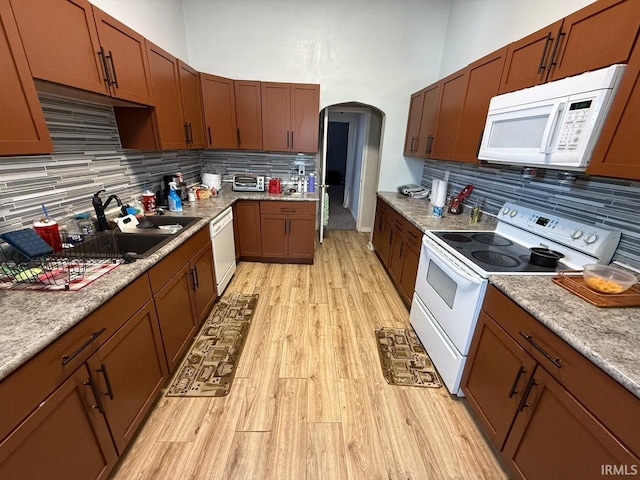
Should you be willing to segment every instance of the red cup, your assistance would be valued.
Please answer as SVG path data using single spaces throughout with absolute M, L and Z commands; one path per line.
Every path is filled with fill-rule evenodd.
M 155 200 L 156 202 L 155 194 L 151 193 L 147 194 L 143 194 L 142 199 L 142 201 L 144 212 L 153 212 L 155 209 L 156 205 Z
M 60 236 L 59 231 L 58 225 L 56 221 L 48 220 L 50 221 L 38 221 L 34 223 L 34 229 L 42 239 L 46 242 L 52 247 L 55 252 L 60 252 L 62 249 L 62 244 Z

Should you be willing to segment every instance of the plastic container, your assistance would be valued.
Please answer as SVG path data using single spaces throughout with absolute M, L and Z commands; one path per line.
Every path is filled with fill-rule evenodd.
M 616 267 L 609 265 L 593 264 L 584 265 L 583 276 L 586 284 L 592 289 L 602 293 L 615 294 L 621 293 L 625 291 L 638 281 L 637 277 L 631 273 Z
M 169 183 L 170 188 L 170 192 L 168 196 L 168 204 L 170 212 L 182 212 L 183 210 L 182 206 L 182 202 L 179 196 L 176 191 L 176 185 L 173 181 Z
M 42 220 L 34 222 L 34 229 L 42 239 L 50 245 L 56 253 L 62 251 L 62 244 L 58 224 L 56 221 L 48 219 L 42 219 Z
M 308 192 L 315 192 L 315 177 L 314 173 L 310 173 L 309 175 L 308 182 Z

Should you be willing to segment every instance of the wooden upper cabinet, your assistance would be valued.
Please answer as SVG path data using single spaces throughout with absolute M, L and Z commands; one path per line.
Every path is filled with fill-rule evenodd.
M 464 103 L 465 94 L 468 78 L 466 68 L 450 75 L 441 81 L 441 91 L 437 124 L 433 149 L 432 158 L 443 159 L 451 159 L 453 155 L 458 128 Z
M 103 94 L 109 93 L 104 63 L 99 55 L 100 47 L 91 7 L 88 0 L 11 0 L 12 8 L 33 77 L 86 90 Z
M 507 46 L 484 57 L 474 62 L 467 67 L 467 74 L 468 78 L 464 103 L 458 128 L 453 156 L 454 160 L 469 162 L 478 162 L 477 156 L 491 98 L 497 95 L 503 68 L 507 52 Z
M 207 148 L 226 149 L 237 149 L 236 114 L 234 83 L 232 79 L 201 73 L 201 87 L 205 126 L 205 137 Z
M 424 89 L 424 96 L 420 121 L 417 152 L 417 156 L 425 158 L 431 158 L 433 151 L 433 146 L 438 118 L 439 106 L 441 90 L 441 81 Z
M 186 130 L 183 120 L 182 101 L 179 88 L 179 74 L 177 64 L 177 59 L 170 54 L 150 42 L 146 41 L 150 69 L 150 73 L 155 103 L 155 109 L 158 133 L 161 149 L 186 149 Z
M 97 8 L 92 7 L 101 47 L 101 55 L 107 68 L 111 95 L 118 98 L 152 106 L 152 94 L 145 40 L 141 35 Z
M 234 84 L 236 107 L 236 134 L 239 149 L 246 150 L 261 150 L 263 146 L 262 137 L 261 91 L 261 82 L 257 81 L 249 81 L 235 80 Z
M 187 133 L 187 143 L 189 148 L 205 148 L 205 140 L 203 124 L 203 117 L 199 73 L 188 65 L 178 59 L 179 77 L 183 108 L 184 117 Z
M 29 154 L 48 153 L 52 152 L 53 148 L 47 127 L 19 35 L 8 0 L 0 0 L 0 72 L 0 88 L 3 92 L 0 96 L 0 155 Z
M 318 151 L 319 131 L 319 101 L 320 85 L 316 84 L 291 84 L 291 150 L 297 152 L 314 153 Z
M 551 56 L 554 42 L 557 38 L 562 25 L 562 19 L 551 25 L 508 45 L 507 55 L 498 93 L 510 92 L 542 83 L 547 79 L 547 69 Z
M 554 80 L 601 68 L 618 63 L 627 63 L 638 34 L 640 23 L 640 6 L 636 0 L 599 0 L 564 18 L 561 31 L 553 50 L 554 55 L 551 59 L 548 80 Z
M 418 139 L 420 128 L 420 123 L 424 97 L 424 89 L 411 95 L 405 140 L 404 149 L 404 155 L 409 156 L 414 156 L 418 150 Z
M 638 127 L 640 123 L 640 45 L 637 45 L 633 52 L 611 107 L 587 169 L 587 174 L 602 175 L 640 180 L 640 145 L 638 141 Z
M 319 85 L 313 84 L 298 84 L 262 82 L 262 112 L 263 150 L 305 152 L 317 152 L 319 125 L 318 121 L 319 101 Z
M 287 83 L 262 82 L 261 87 L 262 111 L 262 131 L 263 149 L 275 151 L 289 151 L 291 146 L 290 135 L 291 137 L 291 85 Z

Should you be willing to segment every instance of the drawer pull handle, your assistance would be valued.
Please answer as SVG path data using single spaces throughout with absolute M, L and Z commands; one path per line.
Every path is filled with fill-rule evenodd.
M 529 342 L 533 347 L 541 353 L 557 367 L 559 368 L 562 366 L 560 358 L 555 358 L 548 354 L 543 348 L 536 344 L 532 336 L 526 334 L 521 331 L 518 333 Z
M 518 384 L 522 374 L 526 372 L 524 366 L 521 365 L 519 368 L 511 388 L 508 397 L 512 399 L 513 395 L 517 393 L 516 391 L 517 385 Z
M 97 371 L 102 373 L 104 377 L 106 386 L 107 388 L 107 392 L 103 395 L 108 395 L 111 400 L 115 399 L 114 398 L 114 397 L 109 377 L 107 371 L 106 365 L 102 362 L 101 367 L 101 368 L 97 370 Z
M 295 208 L 280 208 L 280 212 L 285 213 L 294 213 L 296 212 Z
M 96 402 L 96 403 L 97 404 L 92 406 L 93 409 L 98 409 L 100 413 L 104 415 L 104 409 L 98 393 L 94 382 L 91 376 L 90 375 L 86 381 L 82 384 L 90 386 L 93 395 Z
M 83 344 L 75 351 L 70 355 L 62 355 L 62 364 L 63 366 L 70 362 L 73 358 L 77 356 L 80 352 L 93 342 L 97 337 L 103 333 L 107 329 L 104 327 L 96 332 L 92 333 L 88 340 Z

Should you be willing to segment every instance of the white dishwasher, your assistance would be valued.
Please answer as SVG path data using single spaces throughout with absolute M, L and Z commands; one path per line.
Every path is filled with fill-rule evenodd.
M 230 207 L 210 222 L 210 231 L 213 250 L 214 265 L 216 280 L 216 287 L 218 295 L 221 296 L 232 277 L 236 269 L 235 254 L 235 244 L 234 237 L 232 208 Z

